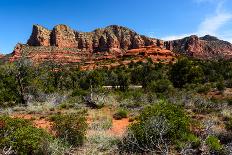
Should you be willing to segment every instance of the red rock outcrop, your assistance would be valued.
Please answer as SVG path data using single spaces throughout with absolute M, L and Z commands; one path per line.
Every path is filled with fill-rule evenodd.
M 0 59 L 4 57 L 4 55 L 2 54 L 0 54 Z
M 29 40 L 28 41 L 28 45 L 31 46 L 48 46 L 52 45 L 50 44 L 51 40 L 50 35 L 51 37 L 51 31 L 50 31 L 47 29 L 43 27 L 38 25 L 34 25 L 33 28 L 32 33 Z
M 97 29 L 92 32 L 84 33 L 86 32 L 78 32 L 72 29 L 65 25 L 58 25 L 51 31 L 38 25 L 34 25 L 32 34 L 30 38 L 27 43 L 30 46 L 56 46 L 61 48 L 65 47 L 72 48 L 84 49 L 89 52 L 104 51 L 108 51 L 113 48 L 116 48 L 124 50 L 139 48 L 143 46 L 157 45 L 161 42 L 157 39 L 145 37 L 138 34 L 132 30 L 121 26 L 114 25 L 106 27 L 107 28 Z
M 120 65 L 126 65 L 133 62 L 146 61 L 149 57 L 152 61 L 157 62 L 169 63 L 175 61 L 176 55 L 170 51 L 163 48 L 164 44 L 164 41 L 157 39 L 144 36 L 137 34 L 136 32 L 125 27 L 115 25 L 109 26 L 105 28 L 95 30 L 91 32 L 80 32 L 76 31 L 65 25 L 59 25 L 55 27 L 51 31 L 43 27 L 38 25 L 34 25 L 32 33 L 29 40 L 28 40 L 27 44 L 17 44 L 14 50 L 9 59 L 9 61 L 13 62 L 23 56 L 29 58 L 34 62 L 38 63 L 46 61 L 53 61 L 64 64 L 68 64 L 77 65 L 83 69 L 108 68 L 116 67 Z
M 193 36 L 187 37 L 183 39 L 178 40 L 170 41 L 165 42 L 165 45 L 166 49 L 167 49 L 180 54 L 183 54 L 190 57 L 202 59 L 211 59 L 209 60 L 216 59 L 231 59 L 232 57 L 232 44 L 228 42 L 224 41 L 212 36 L 207 35 L 203 37 L 200 37 L 200 38 L 194 35 Z
M 53 46 L 56 46 L 61 48 L 65 47 L 72 48 L 76 48 L 78 47 L 78 43 L 76 39 L 74 30 L 73 30 L 67 26 L 65 25 L 58 25 L 55 27 L 54 28 L 51 33 L 51 42 Z
M 204 59 L 232 59 L 232 44 L 228 42 L 220 40 L 214 37 L 208 35 L 203 37 L 191 36 L 179 40 L 169 41 L 165 41 L 140 35 L 134 31 L 125 27 L 114 25 L 103 28 L 97 29 L 91 32 L 78 32 L 65 25 L 57 25 L 51 31 L 39 25 L 34 25 L 31 36 L 26 44 L 17 44 L 12 54 L 4 58 L 4 60 L 13 62 L 22 57 L 22 56 L 30 58 L 34 62 L 38 63 L 46 61 L 53 61 L 64 64 L 77 65 L 83 69 L 87 69 L 104 68 L 102 67 L 110 68 L 115 67 L 133 62 L 147 61 L 148 57 L 154 62 L 159 62 L 166 63 L 175 62 L 177 55 L 182 54 L 190 57 Z

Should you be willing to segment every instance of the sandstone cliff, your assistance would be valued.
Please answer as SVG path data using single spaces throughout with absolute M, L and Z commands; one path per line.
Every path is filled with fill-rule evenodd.
M 49 30 L 43 27 L 38 25 L 34 25 L 32 33 L 30 38 L 27 43 L 30 46 L 54 46 L 62 48 L 66 47 L 71 48 L 85 49 L 90 52 L 104 51 L 108 51 L 113 48 L 116 48 L 126 50 L 131 49 L 140 48 L 144 46 L 157 45 L 162 41 L 155 39 L 146 37 L 138 34 L 132 30 L 125 27 L 114 25 L 106 27 L 107 28 L 97 29 L 92 32 L 80 32 L 73 30 L 69 27 L 65 25 L 58 25 L 53 28 L 53 30 Z
M 175 61 L 176 55 L 168 50 L 164 49 L 164 41 L 158 39 L 146 37 L 147 36 L 140 35 L 134 31 L 129 29 L 125 27 L 115 25 L 109 26 L 105 28 L 97 29 L 91 32 L 80 32 L 76 31 L 65 25 L 59 25 L 55 26 L 51 31 L 43 27 L 38 25 L 34 25 L 33 28 L 32 33 L 27 43 L 28 44 L 17 44 L 9 60 L 11 62 L 15 61 L 21 57 L 25 56 L 29 58 L 34 62 L 53 61 L 64 64 L 71 64 L 81 66 L 86 69 L 90 68 L 91 69 L 102 67 L 107 67 L 109 68 L 113 66 L 126 65 L 132 62 L 146 61 L 149 57 L 152 61 L 157 62 L 169 63 Z
M 208 35 L 199 38 L 198 36 L 192 35 L 194 36 L 187 37 L 179 40 L 169 41 L 165 42 L 165 46 L 167 49 L 172 51 L 176 53 L 183 54 L 190 57 L 202 59 L 208 59 L 212 60 L 219 59 L 231 59 L 232 57 L 232 44 L 226 41 L 220 40 L 218 38 Z
M 121 65 L 125 65 L 132 62 L 146 61 L 148 57 L 154 62 L 170 63 L 175 62 L 177 55 L 181 54 L 190 57 L 201 59 L 208 59 L 212 60 L 219 59 L 232 59 L 232 44 L 212 36 L 207 35 L 203 37 L 199 37 L 194 35 L 192 36 L 177 40 L 169 41 L 165 41 L 140 35 L 132 30 L 122 26 L 112 25 L 105 28 L 100 28 L 90 32 L 82 32 L 76 31 L 65 25 L 57 25 L 51 31 L 39 25 L 33 25 L 32 33 L 26 44 L 17 44 L 14 50 L 11 54 L 4 58 L 4 61 L 15 61 L 23 56 L 30 58 L 34 62 L 38 63 L 46 61 L 53 61 L 64 64 L 69 64 L 81 66 L 87 69 L 89 68 L 105 67 L 109 67 Z M 2 56 L 0 54 L 0 59 L 3 60 Z

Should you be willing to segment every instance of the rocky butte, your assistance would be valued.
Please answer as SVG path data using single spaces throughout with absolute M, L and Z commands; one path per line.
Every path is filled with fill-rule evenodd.
M 165 45 L 166 49 L 170 50 L 176 53 L 186 55 L 186 56 L 201 59 L 213 60 L 224 59 L 231 59 L 232 57 L 232 44 L 226 41 L 220 40 L 217 38 L 209 35 L 203 36 L 205 37 L 200 37 L 193 35 L 192 36 L 184 38 L 179 40 L 169 41 L 165 42 Z
M 110 68 L 115 67 L 121 65 L 126 65 L 132 62 L 146 61 L 148 57 L 154 62 L 170 63 L 175 61 L 176 54 L 164 48 L 164 41 L 158 39 L 146 37 L 147 36 L 140 35 L 134 31 L 129 29 L 125 27 L 114 25 L 103 28 L 97 29 L 91 32 L 80 32 L 76 31 L 65 25 L 59 25 L 55 26 L 51 31 L 43 27 L 38 25 L 34 25 L 33 28 L 32 33 L 27 43 L 28 44 L 17 44 L 14 50 L 9 59 L 12 62 L 18 59 L 23 56 L 30 58 L 34 62 L 54 61 L 59 63 L 66 64 L 78 65 L 84 69 L 92 69 L 106 67 Z
M 178 55 L 184 55 L 195 58 L 208 60 L 223 59 L 232 59 L 232 44 L 212 36 L 207 35 L 203 37 L 199 37 L 194 35 L 192 36 L 177 40 L 169 41 L 164 41 L 159 39 L 147 37 L 139 34 L 132 30 L 122 26 L 112 25 L 104 28 L 100 28 L 90 32 L 82 32 L 76 31 L 65 25 L 57 25 L 51 31 L 39 25 L 33 25 L 32 33 L 26 44 L 17 44 L 13 52 L 2 60 L 13 62 L 22 57 L 26 57 L 37 63 L 48 61 L 53 61 L 62 64 L 66 64 L 81 67 L 83 70 L 101 68 L 110 68 L 122 65 L 127 65 L 133 62 L 145 62 L 148 58 L 154 62 L 169 63 L 175 62 Z

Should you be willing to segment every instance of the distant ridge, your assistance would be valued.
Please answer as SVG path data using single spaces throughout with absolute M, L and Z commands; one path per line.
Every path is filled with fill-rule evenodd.
M 201 59 L 208 59 L 212 60 L 225 59 L 231 59 L 232 57 L 232 44 L 226 41 L 220 40 L 216 37 L 208 35 L 199 38 L 198 36 L 193 35 L 182 39 L 171 41 L 169 41 L 165 42 L 165 47 L 169 50 L 170 50 L 179 54 L 183 54 L 190 57 Z

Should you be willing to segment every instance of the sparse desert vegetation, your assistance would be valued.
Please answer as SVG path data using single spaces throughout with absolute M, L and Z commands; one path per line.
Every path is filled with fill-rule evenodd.
M 135 63 L 113 69 L 106 69 L 87 71 L 83 71 L 52 62 L 48 62 L 34 65 L 27 59 L 22 58 L 18 62 L 0 65 L 0 134 L 0 152 L 5 155 L 16 154 L 52 154 L 56 155 L 63 154 L 175 154 L 220 154 L 224 155 L 232 153 L 232 114 L 231 95 L 232 61 L 206 61 L 181 58 L 174 64 L 156 64 L 148 60 L 147 63 Z

